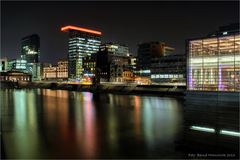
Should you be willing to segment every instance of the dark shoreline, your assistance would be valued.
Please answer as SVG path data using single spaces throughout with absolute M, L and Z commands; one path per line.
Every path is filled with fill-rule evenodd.
M 92 86 L 94 85 L 89 85 L 69 84 L 65 84 L 56 82 L 50 83 L 52 82 L 45 83 L 47 82 L 1 82 L 1 88 L 22 89 L 28 89 L 41 88 L 45 89 L 62 90 L 76 91 L 83 92 L 104 93 L 110 93 L 128 95 L 148 95 L 155 96 L 153 95 L 164 97 L 172 97 L 183 98 L 186 87 L 184 86 L 179 86 L 177 87 L 169 85 L 138 85 L 128 85 L 118 84 L 120 85 L 112 84 L 103 84 Z

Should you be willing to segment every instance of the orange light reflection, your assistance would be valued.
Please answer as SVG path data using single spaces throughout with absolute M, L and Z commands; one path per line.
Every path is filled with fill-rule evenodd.
M 141 132 L 140 130 L 141 128 L 141 124 L 140 113 L 141 115 L 140 110 L 140 97 L 138 96 L 134 96 L 134 98 L 135 106 L 134 104 L 135 110 L 135 116 L 134 114 L 135 122 L 135 127 L 136 137 L 139 137 Z

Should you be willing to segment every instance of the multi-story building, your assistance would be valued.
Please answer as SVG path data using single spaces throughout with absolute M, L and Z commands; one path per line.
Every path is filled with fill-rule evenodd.
M 125 68 L 124 69 L 122 75 L 122 80 L 125 82 L 134 82 L 135 80 L 135 76 L 133 70 L 132 70 Z
M 123 49 L 121 49 L 121 51 L 122 52 L 118 51 L 116 46 L 118 46 L 118 48 L 121 48 L 121 45 L 109 43 L 107 44 L 105 44 L 101 45 L 99 52 L 97 53 L 97 57 L 96 70 L 98 77 L 101 80 L 99 81 L 116 82 L 123 82 L 123 73 L 125 69 L 126 68 L 130 68 L 131 64 L 133 65 L 135 64 L 130 62 L 132 62 L 131 59 L 132 58 L 128 52 L 129 50 L 124 47 L 126 47 L 126 46 L 122 47 L 124 48 L 124 52 L 123 53 Z
M 112 53 L 113 54 L 125 56 L 129 56 L 130 54 L 129 49 L 130 48 L 125 45 L 122 45 L 114 43 L 104 43 L 106 44 L 102 44 L 100 47 L 100 50 L 107 50 L 107 51 Z
M 155 41 L 157 42 L 150 42 L 139 44 L 138 47 L 137 65 L 138 74 L 141 76 L 143 76 L 150 77 L 151 73 L 151 67 L 152 59 L 155 58 L 155 59 L 161 57 L 169 55 L 173 53 L 175 49 L 171 47 L 170 47 L 163 42 Z
M 1 72 L 0 73 L 0 81 L 15 81 L 13 82 L 22 81 L 31 82 L 32 80 L 32 76 L 31 74 L 19 71 L 15 71 L 11 70 L 13 71 Z
M 8 70 L 20 71 L 24 72 L 28 72 L 27 69 L 27 61 L 26 60 L 21 58 L 22 59 L 13 59 L 8 62 Z
M 61 28 L 61 31 L 65 31 L 64 32 L 68 31 L 69 35 L 68 48 L 68 60 L 69 64 L 68 71 L 68 75 L 69 79 L 78 79 L 80 80 L 83 76 L 84 71 L 83 64 L 83 58 L 97 52 L 101 43 L 101 37 L 102 33 L 98 31 L 72 26 L 66 26 Z
M 238 25 L 232 25 L 228 27 L 223 27 L 217 32 L 204 37 L 193 39 L 187 41 L 187 90 L 210 91 L 231 91 L 240 92 L 240 42 L 239 27 L 233 27 Z
M 67 80 L 68 78 L 68 61 L 63 60 L 58 62 L 57 71 L 57 78 L 60 79 Z
M 221 152 L 224 151 L 226 152 L 239 153 L 239 124 L 240 84 L 240 43 L 239 24 L 232 24 L 224 27 L 220 27 L 219 31 L 215 32 L 203 37 L 187 40 L 186 47 L 187 45 L 187 89 L 185 98 L 184 121 L 184 141 L 186 146 L 192 146 L 196 151 L 195 145 L 204 148 L 206 143 L 209 148 L 206 150 L 216 149 Z
M 44 80 L 48 80 L 57 79 L 57 66 L 53 66 L 50 64 L 47 66 L 43 67 L 43 78 Z
M 67 80 L 68 78 L 68 61 L 67 61 L 61 60 L 63 61 L 59 61 L 57 65 L 48 64 L 48 65 L 43 67 L 43 79 L 46 80 Z
M 8 62 L 7 58 L 1 58 L 0 61 L 0 72 L 4 72 L 8 70 Z
M 182 83 L 186 83 L 186 59 L 185 55 L 176 54 L 174 53 L 175 49 L 171 47 L 170 47 L 163 42 L 157 42 L 159 41 L 155 42 L 143 43 L 138 46 L 138 55 L 137 70 L 137 74 L 142 77 L 146 77 L 151 78 L 152 83 L 175 83 L 177 82 Z
M 22 59 L 26 60 L 27 64 L 26 69 L 28 72 L 32 74 L 32 79 L 35 80 L 40 80 L 41 78 L 40 53 L 40 37 L 36 34 L 32 34 L 34 35 L 27 36 L 21 39 L 21 59 Z
M 170 54 L 168 55 L 167 55 L 155 58 L 152 58 L 152 61 L 150 65 L 151 76 L 151 80 L 152 82 L 169 83 L 176 83 L 174 82 L 182 83 L 186 84 L 186 57 L 185 55 L 175 54 Z

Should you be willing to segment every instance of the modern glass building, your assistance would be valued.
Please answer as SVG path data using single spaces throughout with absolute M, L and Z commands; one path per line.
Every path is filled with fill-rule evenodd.
M 187 50 L 188 55 L 187 60 L 187 89 L 191 91 L 191 90 L 202 91 L 225 91 L 240 92 L 240 42 L 239 25 L 234 24 L 227 27 L 223 27 L 217 32 L 213 34 L 206 37 L 188 40 L 187 45 L 188 45 Z
M 27 36 L 21 39 L 21 57 L 25 59 L 27 62 L 28 63 L 39 63 L 40 55 L 40 37 L 36 34 L 32 34 L 34 35 Z
M 26 72 L 32 74 L 32 79 L 35 80 L 39 80 L 41 79 L 40 58 L 40 37 L 36 34 L 32 34 L 34 35 L 27 36 L 21 39 L 21 59 L 26 60 Z
M 61 28 L 61 31 L 68 31 L 69 35 L 68 48 L 68 59 L 69 63 L 68 72 L 68 78 L 71 79 L 82 79 L 84 70 L 83 65 L 83 57 L 89 56 L 94 53 L 98 52 L 100 44 L 101 44 L 101 37 L 102 33 L 98 31 L 91 30 L 89 29 L 72 26 L 66 26 Z

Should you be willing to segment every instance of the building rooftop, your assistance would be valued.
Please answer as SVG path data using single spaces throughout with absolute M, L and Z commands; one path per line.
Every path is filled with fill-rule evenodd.
M 94 34 L 101 35 L 103 34 L 99 31 L 89 29 L 85 28 L 83 28 L 75 26 L 68 25 L 68 26 L 63 27 L 62 26 L 61 31 L 66 32 L 70 30 L 74 30 L 84 32 L 85 32 Z

